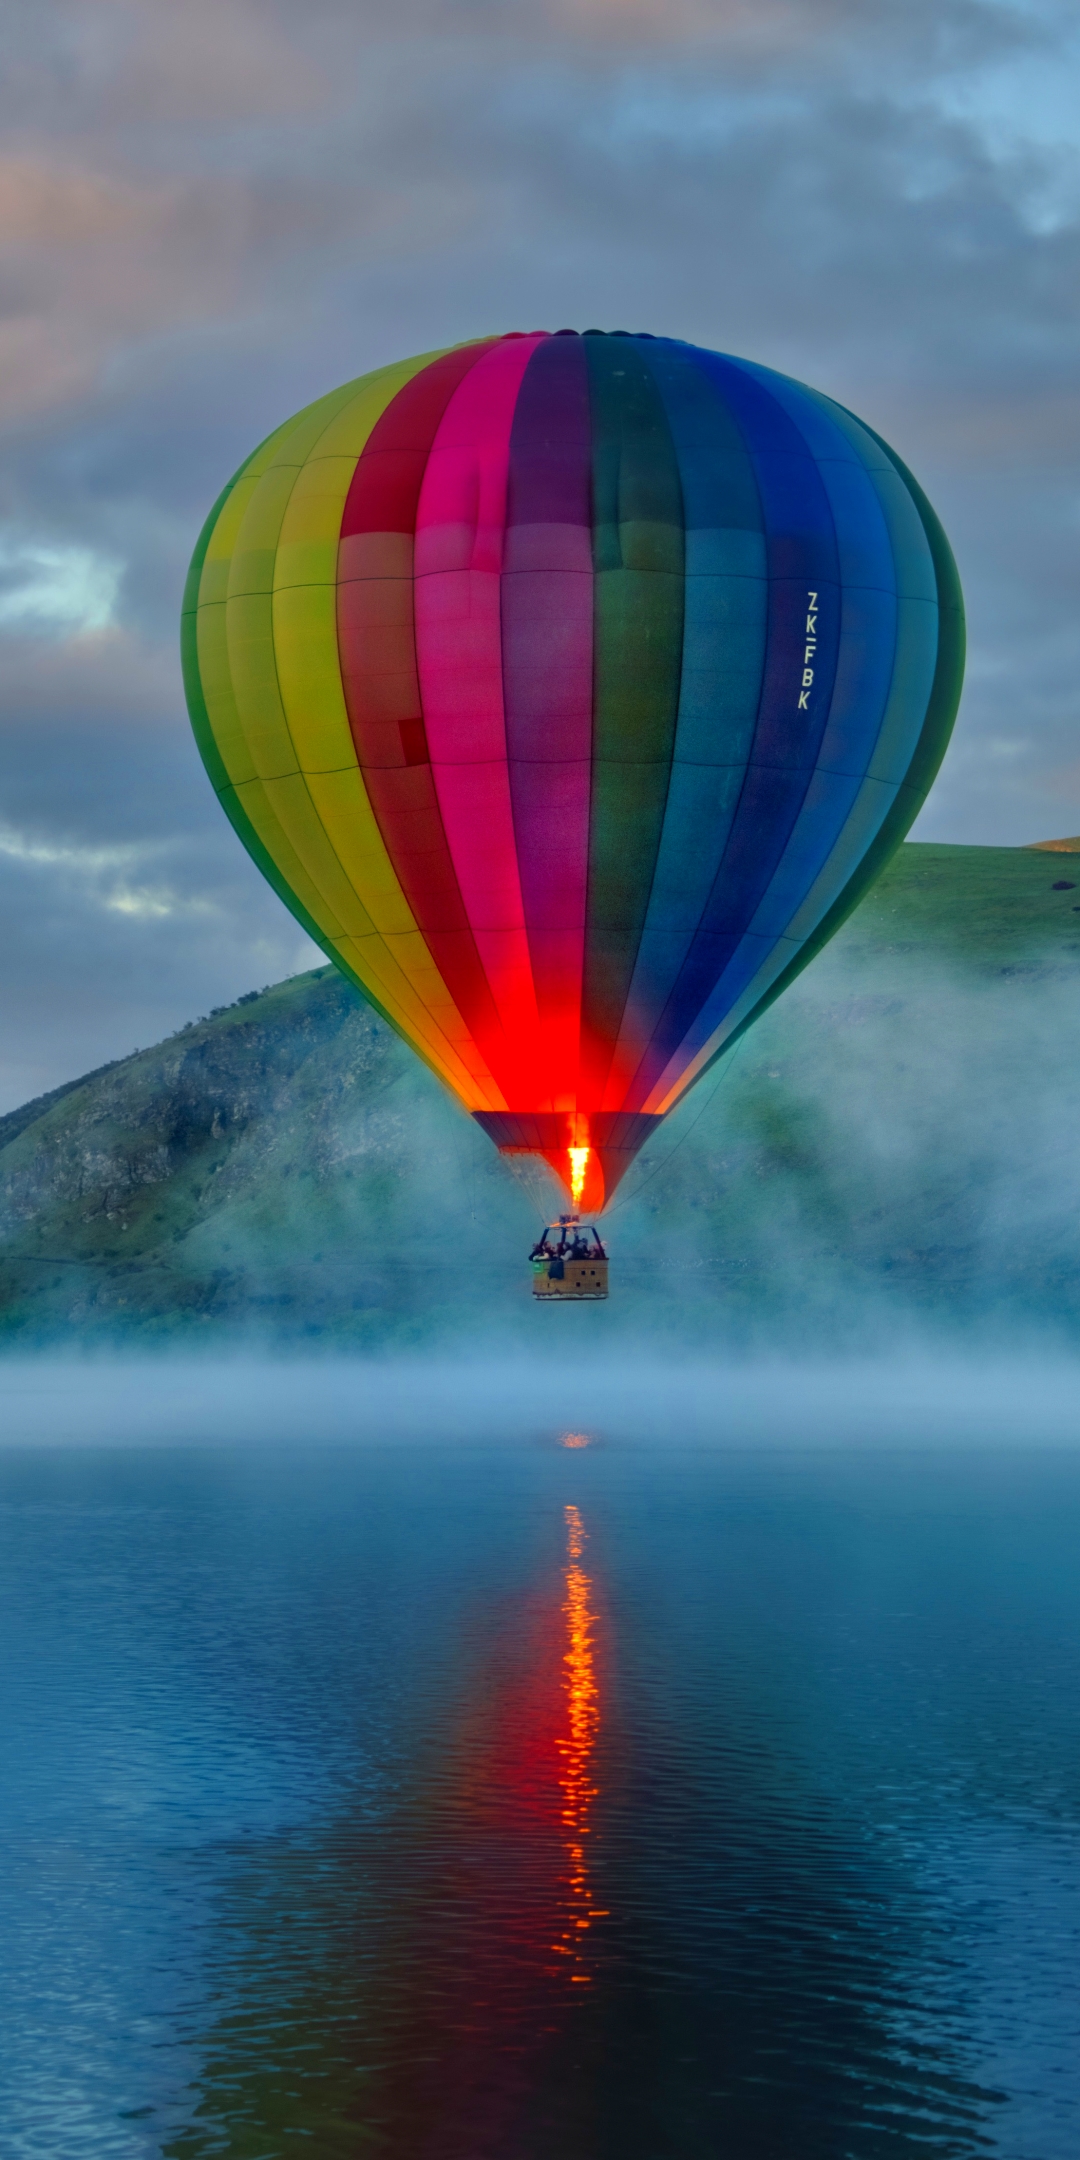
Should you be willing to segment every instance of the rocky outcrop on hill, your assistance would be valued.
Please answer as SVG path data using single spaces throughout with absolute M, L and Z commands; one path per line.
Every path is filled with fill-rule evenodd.
M 183 1029 L 163 1045 L 116 1063 L 44 1099 L 36 1118 L 25 1119 L 13 1134 L 0 1133 L 0 1237 L 6 1237 L 53 1210 L 74 1211 L 85 1224 L 101 1219 L 127 1227 L 136 1198 L 154 1186 L 165 1185 L 213 1143 L 230 1143 L 211 1171 L 228 1182 L 235 1141 L 251 1134 L 256 1154 L 273 1148 L 276 1126 L 288 1116 L 299 1075 L 312 1057 L 324 1056 L 317 1091 L 324 1099 L 339 1098 L 398 1052 L 398 1045 L 333 969 L 328 968 L 276 992 L 250 994 L 233 1007 Z M 325 1059 L 331 1044 L 339 1055 Z
M 22 1118 L 0 1147 L 0 1309 L 13 1332 L 120 1320 L 164 1333 L 192 1314 L 243 1323 L 268 1305 L 302 1328 L 389 1302 L 378 1293 L 380 1251 L 385 1253 L 384 1286 L 410 1242 L 410 1228 L 437 1209 L 447 1147 L 484 1144 L 407 1049 L 330 967 L 240 1002 L 44 1101 L 38 1117 Z M 324 1247 L 338 1263 L 325 1279 Z

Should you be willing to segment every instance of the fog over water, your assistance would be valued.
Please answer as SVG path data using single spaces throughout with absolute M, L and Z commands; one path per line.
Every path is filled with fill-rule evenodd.
M 1080 1362 L 1056 1350 L 945 1357 L 912 1341 L 906 1353 L 888 1358 L 735 1360 L 574 1355 L 506 1356 L 495 1346 L 464 1358 L 287 1358 L 268 1355 L 8 1358 L 0 1369 L 4 1440 L 10 1446 L 74 1445 L 127 1447 L 421 1444 L 505 1443 L 552 1438 L 579 1428 L 592 1443 L 719 1448 L 1022 1446 L 1071 1449 L 1080 1446 Z

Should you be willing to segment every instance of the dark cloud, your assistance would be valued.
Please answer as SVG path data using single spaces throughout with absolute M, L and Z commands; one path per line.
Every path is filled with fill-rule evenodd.
M 761 358 L 837 394 L 889 437 L 923 479 L 953 538 L 968 596 L 973 660 L 955 745 L 919 829 L 928 837 L 1011 842 L 1079 829 L 1080 441 L 1076 338 L 1080 271 L 1080 30 L 1071 7 L 964 0 L 315 0 L 11 0 L 0 105 L 0 990 L 8 1017 L 0 1108 L 308 959 L 310 951 L 241 854 L 204 781 L 181 708 L 175 618 L 187 559 L 209 501 L 254 441 L 311 396 L 394 355 L 496 327 L 570 324 L 666 330 Z

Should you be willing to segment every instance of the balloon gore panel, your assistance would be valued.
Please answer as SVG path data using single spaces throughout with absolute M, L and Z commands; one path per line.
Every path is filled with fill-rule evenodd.
M 300 922 L 449 1086 L 502 1150 L 543 1155 L 568 1188 L 575 1149 L 575 1199 L 598 1212 L 661 1119 L 833 933 L 902 839 L 930 788 L 953 724 L 963 672 L 963 602 L 948 542 L 920 487 L 881 438 L 827 398 L 761 366 L 671 340 L 563 331 L 491 338 L 382 369 L 300 413 L 247 461 L 216 503 L 195 552 L 185 597 L 181 644 L 192 725 L 211 780 L 241 839 Z

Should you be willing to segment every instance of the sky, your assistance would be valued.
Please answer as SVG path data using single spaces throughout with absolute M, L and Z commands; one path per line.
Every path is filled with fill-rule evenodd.
M 282 418 L 338 383 L 401 355 L 507 328 L 643 328 L 757 358 L 837 396 L 889 439 L 922 481 L 951 535 L 968 601 L 970 668 L 953 746 L 914 837 L 1003 845 L 1080 832 L 1080 12 L 1070 0 L 297 0 L 6 0 L 0 148 L 0 1111 L 159 1037 L 216 1005 L 320 961 L 225 825 L 190 738 L 179 676 L 177 618 L 186 566 L 205 513 L 237 463 Z

